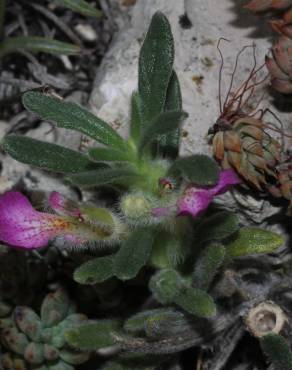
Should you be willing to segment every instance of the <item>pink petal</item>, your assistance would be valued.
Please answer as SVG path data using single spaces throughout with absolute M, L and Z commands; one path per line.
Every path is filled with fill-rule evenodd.
M 222 170 L 219 175 L 219 180 L 217 184 L 209 190 L 213 195 L 217 195 L 225 193 L 232 185 L 236 185 L 240 183 L 241 181 L 234 171 L 235 170 L 229 169 L 225 170 Z
M 54 191 L 50 194 L 49 199 L 49 204 L 54 211 L 59 214 L 78 218 L 81 217 L 81 211 L 76 203 L 69 199 L 68 199 L 58 192 Z
M 205 190 L 201 188 L 197 188 L 192 186 L 186 189 L 182 198 L 178 201 L 177 205 L 178 209 L 178 215 L 180 216 L 189 214 L 195 217 L 201 214 L 209 205 L 213 199 L 213 195 L 209 190 Z
M 51 238 L 58 234 L 61 229 L 65 227 L 63 220 L 56 216 L 50 214 L 37 212 L 34 209 L 27 198 L 18 192 L 8 192 L 0 197 L 0 240 L 13 246 L 31 249 L 46 246 Z

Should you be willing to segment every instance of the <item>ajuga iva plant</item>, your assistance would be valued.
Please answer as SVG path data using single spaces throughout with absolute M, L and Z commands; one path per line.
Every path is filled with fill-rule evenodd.
M 125 140 L 107 123 L 80 106 L 50 95 L 34 91 L 25 92 L 22 103 L 30 111 L 60 127 L 78 131 L 96 141 L 96 146 L 83 153 L 23 136 L 9 135 L 3 139 L 3 149 L 16 160 L 51 171 L 64 174 L 66 181 L 76 186 L 93 190 L 114 187 L 118 196 L 113 198 L 111 206 L 101 207 L 97 204 L 79 204 L 56 192 L 49 195 L 49 204 L 54 213 L 36 211 L 29 200 L 19 192 L 8 192 L 0 197 L 0 239 L 9 245 L 27 250 L 40 248 L 54 242 L 55 238 L 61 238 L 61 249 L 71 244 L 84 254 L 83 262 L 76 263 L 73 277 L 76 283 L 93 287 L 124 286 L 128 291 L 137 283 L 146 294 L 149 302 L 142 309 L 132 307 L 119 316 L 116 309 L 113 315 L 91 320 L 65 330 L 64 337 L 68 345 L 80 351 L 93 351 L 101 354 L 106 346 L 113 355 L 100 369 L 170 369 L 178 362 L 180 352 L 220 333 L 226 326 L 226 321 L 218 320 L 221 308 L 216 306 L 211 290 L 214 279 L 228 263 L 241 256 L 272 252 L 283 243 L 282 238 L 273 232 L 256 228 L 240 228 L 237 217 L 232 213 L 213 207 L 213 212 L 209 207 L 214 198 L 241 182 L 233 169 L 220 170 L 216 162 L 207 156 L 198 153 L 183 158 L 178 155 L 181 124 L 188 114 L 183 111 L 179 81 L 173 69 L 174 55 L 174 43 L 169 22 L 160 12 L 154 14 L 140 52 L 138 90 L 132 94 L 129 137 Z M 211 329 L 203 335 L 198 335 L 207 324 Z

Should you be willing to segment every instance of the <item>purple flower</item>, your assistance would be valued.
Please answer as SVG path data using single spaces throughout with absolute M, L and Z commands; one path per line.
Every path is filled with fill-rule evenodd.
M 209 205 L 212 201 L 215 196 L 225 193 L 232 185 L 240 184 L 240 180 L 232 169 L 222 170 L 219 175 L 219 181 L 215 186 L 211 187 L 197 187 L 193 185 L 189 185 L 185 190 L 182 196 L 177 203 L 178 215 L 191 215 L 195 217 L 199 215 L 206 210 Z
M 53 192 L 49 199 L 49 205 L 59 214 L 53 214 L 36 211 L 26 197 L 18 192 L 7 192 L 0 197 L 0 240 L 12 246 L 29 249 L 33 249 L 43 247 L 47 245 L 50 239 L 58 236 L 62 236 L 68 241 L 81 244 L 91 241 L 97 241 L 101 240 L 106 241 L 112 238 L 112 233 L 93 222 L 85 222 L 78 207 L 78 205 L 67 199 L 57 192 Z

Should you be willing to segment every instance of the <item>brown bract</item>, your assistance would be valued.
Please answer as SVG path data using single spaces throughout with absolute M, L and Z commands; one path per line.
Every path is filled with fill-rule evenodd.
M 277 43 L 272 47 L 270 56 L 266 56 L 266 65 L 270 73 L 271 77 L 271 83 L 274 88 L 280 92 L 287 94 L 292 93 L 292 39 L 285 36 L 279 38 Z
M 251 185 L 261 191 L 265 189 L 267 184 L 267 177 L 271 177 L 276 178 L 275 166 L 279 162 L 281 155 L 281 145 L 265 131 L 265 124 L 260 120 L 249 116 L 245 116 L 238 119 L 234 122 L 231 129 L 226 131 L 220 131 L 215 134 L 212 141 L 214 157 L 218 160 L 224 169 L 233 168 Z

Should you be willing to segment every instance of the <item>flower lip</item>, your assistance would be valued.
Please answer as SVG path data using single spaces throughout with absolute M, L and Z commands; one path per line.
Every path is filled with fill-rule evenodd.
M 197 187 L 193 185 L 188 185 L 186 189 L 184 190 L 183 195 L 177 202 L 178 214 L 179 216 L 188 215 L 188 214 L 194 217 L 198 216 L 205 211 L 215 196 L 222 194 L 229 190 L 230 186 L 239 184 L 241 182 L 237 175 L 231 168 L 227 170 L 222 170 L 219 175 L 219 179 L 216 185 L 209 187 Z
M 54 235 L 54 223 L 56 220 L 54 215 L 39 212 L 34 209 L 28 199 L 20 193 L 11 191 L 4 194 L 0 198 L 0 240 L 13 246 L 26 248 L 30 249 L 42 247 L 48 244 L 49 239 Z

